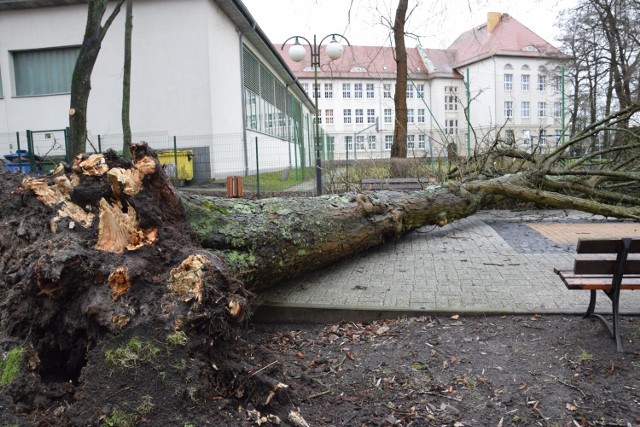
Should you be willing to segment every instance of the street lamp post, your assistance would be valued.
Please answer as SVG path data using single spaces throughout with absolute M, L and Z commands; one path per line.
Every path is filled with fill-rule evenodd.
M 318 80 L 318 72 L 320 65 L 320 47 L 324 41 L 331 37 L 331 41 L 326 46 L 326 55 L 332 60 L 336 60 L 342 57 L 343 51 L 343 46 L 335 39 L 338 37 L 346 42 L 350 46 L 349 41 L 342 35 L 334 33 L 326 36 L 318 43 L 316 43 L 316 35 L 314 35 L 312 44 L 307 38 L 300 36 L 292 36 L 283 43 L 282 50 L 289 40 L 295 39 L 294 44 L 290 46 L 288 53 L 291 60 L 298 62 L 304 60 L 306 53 L 306 48 L 299 42 L 299 38 L 305 41 L 311 49 L 311 66 L 314 71 L 314 83 L 313 87 L 315 107 L 315 140 L 316 162 L 316 192 L 319 197 L 322 193 L 321 146 L 319 128 L 319 119 L 318 96 L 319 89 Z

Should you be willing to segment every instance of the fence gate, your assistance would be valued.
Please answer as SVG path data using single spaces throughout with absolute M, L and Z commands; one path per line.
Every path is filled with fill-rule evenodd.
M 69 128 L 64 129 L 44 130 L 33 131 L 29 130 L 26 131 L 29 156 L 29 161 L 33 168 L 39 165 L 47 172 L 51 171 L 56 165 L 62 161 L 69 163 Z

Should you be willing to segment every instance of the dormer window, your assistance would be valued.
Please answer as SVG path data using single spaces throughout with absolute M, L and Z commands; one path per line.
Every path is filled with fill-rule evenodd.
M 303 70 L 303 72 L 313 72 L 317 70 L 315 69 L 317 68 L 309 66 L 311 67 L 305 67 Z
M 528 45 L 523 48 L 522 47 L 522 51 L 527 52 L 538 52 L 539 50 L 539 49 L 532 45 Z
M 350 72 L 356 72 L 363 73 L 367 72 L 366 68 L 358 66 L 351 68 Z

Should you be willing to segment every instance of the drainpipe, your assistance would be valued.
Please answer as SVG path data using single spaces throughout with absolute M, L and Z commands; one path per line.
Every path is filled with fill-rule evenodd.
M 497 91 L 498 93 L 497 84 L 497 70 L 496 65 L 495 56 L 493 56 L 492 59 L 494 70 L 494 120 L 496 120 L 495 126 L 497 127 L 498 124 L 497 119 L 498 116 L 497 111 L 498 113 L 497 104 Z

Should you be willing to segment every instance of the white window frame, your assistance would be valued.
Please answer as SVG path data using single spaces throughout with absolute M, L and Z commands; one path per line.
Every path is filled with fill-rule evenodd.
M 354 83 L 354 98 L 359 99 L 363 98 L 363 90 L 362 83 Z
M 369 99 L 373 99 L 375 96 L 375 91 L 374 84 L 372 83 L 367 83 L 366 86 L 366 97 Z
M 333 109 L 326 109 L 325 112 L 325 120 L 326 124 L 334 124 L 334 120 Z
M 364 123 L 364 110 L 362 109 L 355 109 L 355 123 L 358 124 Z
M 383 90 L 384 92 L 383 97 L 387 99 L 391 98 L 391 92 L 392 86 L 390 83 L 387 83 L 383 84 Z
M 375 109 L 367 109 L 367 123 L 371 124 L 375 123 Z
M 521 104 L 521 117 L 526 118 L 530 117 L 530 102 L 528 101 L 522 101 Z
M 507 91 L 512 91 L 513 89 L 513 74 L 504 74 L 504 90 Z
M 521 75 L 521 90 L 524 91 L 529 91 L 530 89 L 530 75 L 528 74 L 525 74 Z
M 343 123 L 346 124 L 351 124 L 352 122 L 352 118 L 351 109 L 343 109 Z
M 329 98 L 333 98 L 333 87 L 332 83 L 325 83 L 324 86 L 324 97 L 328 99 Z
M 390 109 L 384 109 L 384 122 L 389 124 L 392 123 L 393 117 L 392 113 L 392 109 L 388 108 Z
M 342 86 L 342 94 L 343 98 L 351 98 L 351 87 L 350 83 L 343 83 Z
M 391 135 L 385 135 L 385 150 L 391 150 L 393 143 L 393 136 Z
M 513 101 L 504 101 L 504 116 L 508 118 L 514 117 L 513 116 Z

